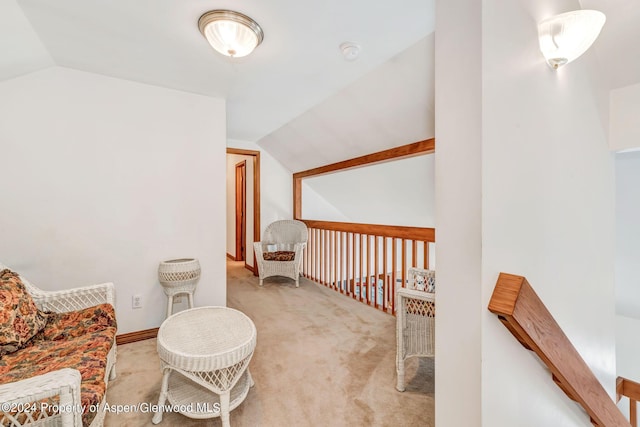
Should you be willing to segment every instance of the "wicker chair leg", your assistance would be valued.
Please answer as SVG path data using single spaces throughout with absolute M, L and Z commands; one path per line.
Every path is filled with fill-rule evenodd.
M 162 384 L 158 402 L 157 411 L 154 415 L 152 419 L 152 424 L 157 424 L 161 422 L 163 417 L 163 412 L 162 410 L 166 400 L 167 396 L 168 385 L 168 381 L 170 373 L 170 369 L 165 368 L 164 370 Z
M 263 280 L 261 277 L 259 280 L 259 286 L 263 286 Z
M 230 401 L 230 390 L 220 395 L 221 413 L 220 418 L 221 416 L 222 426 L 225 427 L 230 427 L 229 413 Z
M 295 285 L 297 289 L 299 286 L 299 277 L 297 277 L 295 281 Z
M 397 363 L 397 382 L 396 389 L 401 392 L 405 391 L 405 386 L 404 382 L 405 378 L 404 361 L 403 359 L 398 358 Z
M 109 375 L 109 381 L 111 381 L 115 380 L 117 375 L 116 371 L 116 367 L 115 364 L 114 364 L 111 369 Z
M 169 295 L 171 296 L 167 296 L 167 309 L 166 316 L 167 318 L 172 315 L 173 301 L 173 295 Z
M 189 308 L 193 308 L 194 307 L 194 303 L 193 292 L 189 292 L 188 295 L 188 306 Z

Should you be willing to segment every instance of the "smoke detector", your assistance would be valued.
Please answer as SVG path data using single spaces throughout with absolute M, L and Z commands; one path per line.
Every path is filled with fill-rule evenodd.
M 342 54 L 346 61 L 353 61 L 357 59 L 359 55 L 362 47 L 358 44 L 353 42 L 342 42 L 339 47 Z

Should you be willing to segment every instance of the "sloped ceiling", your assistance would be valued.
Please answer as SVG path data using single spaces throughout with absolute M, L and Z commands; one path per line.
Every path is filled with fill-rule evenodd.
M 398 146 L 434 137 L 434 34 L 432 33 L 404 51 L 264 138 L 257 143 L 277 158 L 289 169 L 296 172 Z
M 21 8 L 56 65 L 200 94 L 227 98 L 228 138 L 255 141 L 275 130 L 433 31 L 434 25 L 434 0 L 416 0 L 386 1 L 351 0 L 347 2 L 339 0 L 308 1 L 288 0 L 246 0 L 240 3 L 229 0 L 55 0 L 2 0 L 3 8 L 16 13 L 16 3 Z M 233 9 L 251 16 L 261 25 L 265 33 L 264 41 L 251 56 L 234 60 L 215 53 L 197 29 L 198 18 L 205 12 L 213 9 Z M 342 58 L 338 45 L 347 40 L 362 44 L 362 53 L 358 61 L 348 62 Z
M 0 5 L 0 81 L 8 79 L 49 67 L 54 65 L 54 61 L 27 19 L 22 10 L 15 0 L 1 0 Z
M 632 85 L 640 82 L 640 2 L 633 0 L 579 0 L 583 9 L 593 9 L 601 11 L 606 15 L 607 20 L 598 38 L 594 43 L 593 48 L 595 52 L 600 70 L 606 89 L 610 90 Z
M 434 0 L 371 1 L 366 0 L 301 2 L 296 0 L 246 0 L 240 3 L 229 0 L 1 0 L 0 8 L 0 81 L 56 65 L 209 96 L 224 97 L 227 101 L 227 132 L 230 139 L 256 141 L 290 169 L 296 171 L 412 142 L 433 136 L 433 58 Z M 605 91 L 640 83 L 640 6 L 636 0 L 580 0 L 581 7 L 602 10 L 607 16 L 607 22 L 593 48 Z M 197 29 L 197 20 L 206 10 L 231 8 L 252 16 L 265 30 L 265 42 L 249 57 L 232 60 L 213 52 Z M 346 40 L 360 42 L 363 52 L 358 60 L 349 63 L 341 57 L 338 46 Z

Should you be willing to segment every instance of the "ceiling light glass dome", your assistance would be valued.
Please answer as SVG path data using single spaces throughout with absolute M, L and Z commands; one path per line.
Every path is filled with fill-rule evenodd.
M 238 12 L 227 10 L 215 10 L 207 12 L 200 17 L 198 25 L 201 32 L 215 50 L 224 55 L 231 57 L 243 57 L 249 54 L 263 41 L 264 37 L 263 31 L 260 27 L 254 20 L 247 16 Z

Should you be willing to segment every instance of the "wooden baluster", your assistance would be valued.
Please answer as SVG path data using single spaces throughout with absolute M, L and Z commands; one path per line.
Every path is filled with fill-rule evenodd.
M 378 301 L 378 284 L 379 278 L 378 273 L 379 255 L 378 240 L 378 236 L 373 236 L 374 242 L 374 289 L 372 297 L 373 297 L 373 302 L 376 307 L 381 308 L 381 301 Z
M 325 245 L 325 272 L 324 270 L 325 278 L 325 286 L 330 286 L 331 277 L 330 276 L 330 259 L 331 261 L 330 252 L 330 238 L 331 232 L 330 230 L 326 230 Z
M 366 300 L 367 304 L 371 305 L 371 296 L 370 281 L 371 271 L 372 273 L 371 264 L 372 251 L 371 248 L 371 236 L 367 234 L 366 239 L 366 245 L 367 249 L 366 256 L 366 266 L 367 270 L 365 284 L 366 282 Z
M 338 235 L 339 231 L 335 231 L 333 238 L 333 281 L 334 285 L 339 292 L 340 289 L 340 285 L 338 282 Z
M 306 273 L 306 277 L 310 279 L 312 278 L 311 272 L 312 254 L 312 246 L 311 244 L 313 236 L 313 231 L 311 228 L 309 231 L 309 235 L 306 250 L 307 256 Z
M 328 247 L 329 252 L 328 267 L 329 287 L 334 289 L 334 285 L 333 268 L 335 263 L 334 260 L 334 241 L 335 241 L 334 237 L 335 231 L 329 231 L 329 249 Z
M 408 264 L 407 262 L 406 251 L 406 240 L 402 239 L 402 256 L 401 260 L 402 272 L 402 287 L 406 287 L 407 286 L 406 279 L 406 272 Z
M 632 427 L 638 427 L 637 418 L 637 401 L 633 399 L 629 398 L 630 406 L 630 423 Z
M 324 281 L 325 276 L 324 273 L 326 256 L 324 244 L 325 234 L 326 236 L 326 230 L 321 230 L 320 233 L 320 283 L 324 285 L 325 283 L 325 279 Z
M 412 260 L 411 264 L 413 268 L 417 267 L 417 242 L 416 240 L 412 240 L 412 252 L 411 256 Z
M 356 273 L 356 246 L 354 241 L 355 237 L 355 233 L 348 233 L 351 235 L 351 239 L 347 234 L 347 245 L 349 246 L 347 249 L 347 281 L 349 288 L 349 296 L 353 298 L 355 295 L 353 291 L 353 282 L 355 281 Z M 351 259 L 349 259 L 349 254 L 351 254 Z M 351 266 L 351 268 L 348 267 Z
M 392 293 L 391 297 L 392 301 L 392 311 L 395 315 L 396 311 L 396 292 L 397 280 L 396 276 L 397 266 L 397 243 L 396 238 L 392 238 L 392 284 L 391 289 Z
M 342 288 L 341 279 L 341 255 L 342 257 L 341 246 L 342 237 L 340 231 L 336 231 L 336 277 L 337 291 L 341 293 L 343 292 Z
M 317 228 L 316 233 L 316 239 L 315 237 L 316 243 L 315 256 L 316 258 L 314 268 L 314 280 L 318 283 L 320 283 L 320 269 L 321 255 L 320 248 L 321 248 L 320 244 L 321 230 Z
M 383 295 L 382 308 L 384 311 L 388 311 L 388 304 L 389 296 L 388 292 L 389 286 L 388 280 L 387 263 L 387 237 L 383 237 Z
M 358 255 L 360 270 L 360 274 L 358 277 L 358 298 L 361 302 L 362 300 L 362 249 L 364 246 L 364 237 L 361 232 L 360 237 L 360 245 L 358 248 Z
M 346 272 L 345 271 L 345 264 L 346 252 L 345 254 L 346 246 L 346 233 L 341 233 L 340 246 L 340 280 L 342 293 L 347 294 L 347 287 L 345 279 Z
M 313 229 L 309 229 L 309 236 L 307 244 L 307 255 L 306 276 L 307 278 L 312 279 L 312 266 L 313 244 L 312 246 L 313 238 Z
M 424 259 L 423 263 L 424 269 L 429 269 L 429 245 L 427 241 L 425 241 L 423 242 L 424 246 Z

